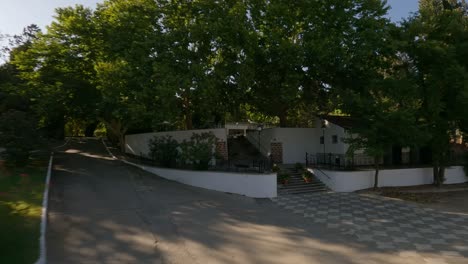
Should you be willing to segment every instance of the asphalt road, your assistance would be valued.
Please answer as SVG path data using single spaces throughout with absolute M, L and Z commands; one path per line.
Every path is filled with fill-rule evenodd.
M 280 208 L 268 200 L 259 200 L 192 187 L 165 180 L 110 158 L 101 142 L 96 139 L 75 140 L 56 153 L 53 168 L 47 241 L 47 255 L 49 264 L 98 263 L 256 263 L 339 263 L 345 264 L 358 263 L 427 263 L 421 259 L 412 259 L 398 253 L 382 251 L 342 234 L 342 230 L 327 229 L 322 225 L 314 224 L 302 216 Z

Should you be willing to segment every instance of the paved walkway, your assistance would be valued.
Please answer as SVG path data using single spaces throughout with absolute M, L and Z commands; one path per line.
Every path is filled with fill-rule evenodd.
M 435 210 L 395 199 L 376 196 L 369 196 L 352 193 L 330 193 L 311 194 L 282 196 L 274 199 L 276 204 L 290 212 L 301 215 L 315 225 L 320 225 L 326 228 L 339 231 L 345 236 L 351 236 L 354 240 L 365 243 L 380 250 L 395 253 L 401 256 L 409 256 L 421 259 L 425 259 L 427 263 L 468 263 L 468 215 L 443 213 Z
M 333 206 L 317 207 L 336 201 L 326 200 L 334 195 L 324 196 L 323 202 L 312 202 L 305 196 L 281 197 L 275 201 L 279 206 L 267 199 L 258 200 L 191 187 L 162 179 L 111 159 L 100 141 L 88 139 L 83 141 L 73 140 L 56 154 L 51 188 L 49 222 L 47 237 L 48 264 L 101 263 L 251 263 L 323 263 L 358 264 L 362 263 L 395 264 L 406 263 L 417 264 L 440 263 L 468 263 L 462 243 L 456 245 L 454 240 L 467 237 L 454 231 L 465 230 L 467 225 L 462 218 L 454 217 L 464 227 L 451 227 L 447 234 L 455 234 L 456 238 L 446 237 L 451 247 L 443 248 L 444 252 L 437 247 L 429 249 L 382 248 L 363 237 L 359 238 L 356 228 L 352 229 L 344 222 L 347 205 L 343 204 L 337 211 L 329 211 Z M 309 214 L 319 215 L 319 211 L 327 209 L 327 224 L 304 216 L 305 211 L 299 214 L 292 211 L 301 204 L 306 205 Z M 383 216 L 375 218 L 362 216 L 372 223 L 386 223 Z M 393 208 L 382 207 L 368 213 L 377 214 Z M 374 203 L 370 201 L 362 200 L 361 210 Z M 418 217 L 432 214 L 414 210 Z M 350 235 L 347 230 L 355 230 Z M 340 226 L 327 225 L 335 223 Z

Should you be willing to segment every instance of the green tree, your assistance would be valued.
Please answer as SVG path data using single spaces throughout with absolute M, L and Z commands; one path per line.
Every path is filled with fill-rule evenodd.
M 162 97 L 163 92 L 156 89 L 155 80 L 152 76 L 153 72 L 153 58 L 159 51 L 157 45 L 162 31 L 157 22 L 161 16 L 156 1 L 146 0 L 131 1 L 125 0 L 111 0 L 99 5 L 95 13 L 94 19 L 99 36 L 96 40 L 99 44 L 98 50 L 99 57 L 95 64 L 97 75 L 96 84 L 102 98 L 98 108 L 98 115 L 105 124 L 109 132 L 117 138 L 120 145 L 124 150 L 124 135 L 131 129 L 151 130 L 153 123 L 162 122 L 168 114 L 168 103 L 163 101 L 169 97 Z
M 465 1 L 445 0 L 421 0 L 419 13 L 403 23 L 403 39 L 406 45 L 402 51 L 404 55 L 412 78 L 417 85 L 421 102 L 420 114 L 424 129 L 429 138 L 428 143 L 431 147 L 434 172 L 434 184 L 441 185 L 444 180 L 445 168 L 449 163 L 450 140 L 454 135 L 457 129 L 463 129 L 467 119 L 466 110 L 468 106 L 468 55 L 467 51 L 468 27 L 467 7 Z
M 209 126 L 223 121 L 225 112 L 236 112 L 247 89 L 249 72 L 244 49 L 249 48 L 248 35 L 247 11 L 245 3 L 231 0 L 229 1 L 161 1 L 161 10 L 164 15 L 160 22 L 164 30 L 164 35 L 160 43 L 158 56 L 154 57 L 154 77 L 160 90 L 166 91 L 169 96 L 168 100 L 178 107 L 175 115 L 180 117 L 180 127 L 186 129 Z
M 344 140 L 350 144 L 349 154 L 353 155 L 356 150 L 363 150 L 368 155 L 374 158 L 375 175 L 374 180 L 374 188 L 378 188 L 380 164 L 387 153 L 396 145 L 404 147 L 416 147 L 424 138 L 420 131 L 419 122 L 417 114 L 420 106 L 416 87 L 412 79 L 408 77 L 406 65 L 401 59 L 398 42 L 394 39 L 400 32 L 389 20 L 383 17 L 386 11 L 384 4 L 378 1 L 358 1 L 354 3 L 364 9 L 355 9 L 355 12 L 363 12 L 351 23 L 345 23 L 338 21 L 341 30 L 350 36 L 342 39 L 341 48 L 336 47 L 338 51 L 336 57 L 338 61 L 331 64 L 337 67 L 334 72 L 338 76 L 330 76 L 330 81 L 333 85 L 331 91 L 335 105 L 353 118 L 353 126 L 350 131 L 350 137 Z M 354 25 L 358 25 L 363 31 L 355 30 Z M 341 6 L 351 3 L 345 1 Z
M 390 77 L 383 77 L 370 82 L 366 88 L 361 91 L 354 91 L 350 89 L 343 93 L 345 97 L 343 105 L 343 109 L 354 117 L 353 126 L 350 130 L 350 137 L 344 140 L 350 145 L 348 152 L 349 155 L 353 155 L 356 150 L 364 150 L 364 153 L 374 158 L 374 166 L 375 170 L 374 181 L 374 188 L 377 188 L 379 183 L 379 166 L 383 159 L 385 154 L 395 145 L 406 147 L 415 147 L 419 145 L 423 139 L 419 130 L 417 112 L 419 105 L 418 101 L 414 101 L 415 90 L 414 86 L 404 80 L 397 80 Z
M 39 138 L 37 135 L 37 131 L 35 121 L 27 112 L 11 109 L 0 115 L 0 145 L 6 148 L 7 161 L 13 165 L 24 166 L 26 165 L 29 158 L 29 154 L 39 142 Z
M 47 33 L 38 33 L 28 49 L 14 52 L 14 56 L 11 60 L 12 64 L 16 66 L 19 71 L 19 76 L 27 82 L 26 90 L 30 97 L 36 102 L 36 111 L 43 117 L 42 124 L 50 132 L 49 136 L 63 137 L 65 124 L 70 119 L 87 120 L 95 119 L 96 104 L 99 100 L 99 94 L 93 84 L 95 78 L 94 61 L 96 56 L 94 29 L 91 10 L 78 5 L 76 7 L 60 8 L 56 10 L 55 20 L 47 29 Z
M 252 46 L 247 49 L 247 56 L 251 57 L 254 65 L 253 70 L 253 79 L 251 83 L 251 104 L 264 114 L 271 116 L 277 116 L 281 127 L 287 126 L 287 120 L 288 112 L 293 106 L 301 101 L 301 94 L 304 90 L 305 65 L 303 32 L 307 26 L 305 9 L 308 1 L 250 1 L 249 11 L 251 18 L 250 35 L 254 37 L 254 42 L 250 42 Z

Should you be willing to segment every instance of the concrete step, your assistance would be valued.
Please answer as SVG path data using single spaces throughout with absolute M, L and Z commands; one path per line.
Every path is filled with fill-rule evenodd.
M 323 189 L 307 190 L 282 190 L 278 192 L 279 195 L 294 194 L 303 194 L 310 193 L 325 192 L 329 190 L 325 188 L 321 188 Z
M 313 182 L 307 183 L 303 181 L 299 182 L 295 182 L 291 181 L 285 186 L 295 187 L 293 186 L 315 186 L 319 185 L 320 186 L 324 186 L 324 184 L 320 182 L 314 181 L 316 182 Z
M 308 189 L 321 188 L 326 187 L 323 185 L 318 185 L 320 184 L 314 185 L 292 185 L 292 186 L 288 184 L 289 185 L 281 185 L 280 189 Z
M 323 184 L 320 180 L 315 177 L 313 177 L 311 182 L 307 183 L 303 180 L 302 176 L 302 172 L 295 172 L 295 169 L 289 169 L 288 172 L 290 173 L 291 177 L 287 185 L 278 184 L 278 195 L 291 194 L 298 194 L 309 193 L 329 191 L 325 184 Z

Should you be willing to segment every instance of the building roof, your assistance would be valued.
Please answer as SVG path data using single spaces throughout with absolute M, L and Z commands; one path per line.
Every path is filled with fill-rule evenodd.
M 335 116 L 329 115 L 321 117 L 329 122 L 344 128 L 346 129 L 350 129 L 353 127 L 354 121 L 350 116 Z

